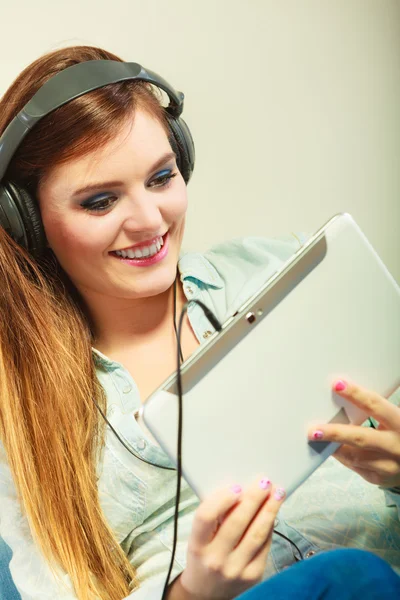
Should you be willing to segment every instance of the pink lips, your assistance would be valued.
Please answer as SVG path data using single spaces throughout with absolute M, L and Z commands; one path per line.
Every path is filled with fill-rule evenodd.
M 164 243 L 159 252 L 151 257 L 138 259 L 133 258 L 123 258 L 114 254 L 112 256 L 121 261 L 127 264 L 134 266 L 147 267 L 156 264 L 165 258 L 168 253 L 169 245 L 169 235 L 168 231 L 164 237 L 163 236 Z

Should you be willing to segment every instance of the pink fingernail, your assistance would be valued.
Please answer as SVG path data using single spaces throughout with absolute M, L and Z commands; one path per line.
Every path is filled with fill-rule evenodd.
M 238 494 L 242 492 L 242 487 L 240 485 L 236 484 L 231 487 L 231 491 L 235 493 L 236 494 Z
M 317 440 L 321 440 L 322 439 L 324 434 L 323 433 L 321 430 L 315 430 L 312 435 L 313 439 Z
M 277 488 L 274 494 L 274 498 L 279 501 L 280 500 L 281 500 L 285 497 L 286 493 L 284 489 L 282 488 Z
M 271 482 L 269 479 L 263 478 L 260 482 L 259 484 L 260 488 L 265 490 L 271 487 Z
M 342 381 L 344 380 L 340 380 L 336 382 L 335 387 L 335 391 L 340 391 L 338 392 L 345 390 L 347 386 L 346 382 Z

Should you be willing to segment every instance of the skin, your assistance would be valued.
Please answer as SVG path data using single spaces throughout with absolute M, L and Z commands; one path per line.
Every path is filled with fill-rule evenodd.
M 341 380 L 341 384 L 346 385 L 344 390 L 336 390 L 337 382 L 332 386 L 336 393 L 345 398 L 374 418 L 380 423 L 377 430 L 360 426 L 335 424 L 321 424 L 309 431 L 309 439 L 315 441 L 315 430 L 322 433 L 321 441 L 327 441 L 338 442 L 342 444 L 335 453 L 335 457 L 342 463 L 360 475 L 369 482 L 387 488 L 400 486 L 400 409 L 378 394 L 353 383 Z
M 60 263 L 82 296 L 91 314 L 95 328 L 96 346 L 112 355 L 118 354 L 118 348 L 131 348 L 136 342 L 142 353 L 144 341 L 148 346 L 156 338 L 158 355 L 169 345 L 163 341 L 170 335 L 172 306 L 171 296 L 184 229 L 187 206 L 186 185 L 176 167 L 175 157 L 170 156 L 155 168 L 161 157 L 172 153 L 166 133 L 160 123 L 143 111 L 138 111 L 110 143 L 93 153 L 54 168 L 40 184 L 38 195 L 42 218 L 48 242 Z M 223 490 L 203 501 L 195 515 L 188 551 L 188 565 L 184 572 L 170 587 L 169 597 L 173 600 L 199 598 L 200 583 L 207 577 L 208 585 L 201 598 L 232 598 L 261 579 L 270 545 L 274 521 L 284 497 L 284 490 L 275 498 L 276 488 L 262 484 L 267 478 L 261 477 L 245 491 Z M 129 266 L 110 255 L 110 251 L 126 248 L 165 233 L 169 231 L 169 253 L 163 261 L 150 267 Z M 106 210 L 85 210 L 83 206 L 94 194 Z M 120 182 L 111 186 L 103 184 L 94 192 L 76 193 L 80 189 L 96 182 Z M 166 186 L 160 186 L 159 176 L 169 170 L 174 176 Z M 180 292 L 177 303 L 183 305 L 184 299 Z
M 175 600 L 182 599 L 230 599 L 245 591 L 262 580 L 266 561 L 272 541 L 274 522 L 284 497 L 283 489 L 274 487 L 264 478 L 255 481 L 244 491 L 221 490 L 204 501 L 197 510 L 189 543 L 186 569 L 173 586 L 171 596 Z
M 111 142 L 94 152 L 53 169 L 39 185 L 38 195 L 42 218 L 48 242 L 62 266 L 82 296 L 91 314 L 95 329 L 96 346 L 112 358 L 124 351 L 139 360 L 148 345 L 154 358 L 155 353 L 174 354 L 172 330 L 172 291 L 184 231 L 187 206 L 186 186 L 177 168 L 166 133 L 161 124 L 143 110 L 138 110 Z M 187 566 L 182 575 L 170 586 L 170 600 L 230 599 L 261 580 L 270 546 L 274 521 L 284 497 L 284 491 L 277 495 L 277 488 L 271 484 L 266 488 L 259 483 L 267 478 L 261 477 L 244 491 L 221 490 L 203 501 L 195 514 L 192 533 L 189 541 Z M 375 417 L 381 424 L 377 432 L 358 427 L 338 425 L 320 425 L 325 440 L 340 441 L 344 445 L 336 452 L 336 457 L 369 481 L 390 486 L 400 484 L 400 411 L 378 395 L 349 384 L 343 395 Z M 163 261 L 149 267 L 128 266 L 111 255 L 111 251 L 123 249 L 163 234 L 169 231 L 169 253 Z M 105 210 L 86 209 L 81 205 L 94 196 Z M 103 182 L 94 192 L 76 192 L 95 182 Z M 186 300 L 179 288 L 178 311 Z M 310 431 L 310 439 L 314 439 L 314 431 Z
M 138 111 L 133 120 L 128 123 L 111 142 L 94 153 L 54 168 L 40 185 L 38 195 L 42 218 L 48 242 L 62 266 L 85 300 L 96 326 L 96 337 L 108 345 L 123 344 L 134 335 L 149 332 L 162 325 L 171 287 L 176 275 L 176 267 L 183 236 L 187 206 L 186 184 L 176 167 L 175 157 L 170 158 L 154 170 L 155 163 L 172 152 L 165 132 L 160 123 L 143 111 Z M 169 230 L 169 254 L 162 262 L 149 268 L 136 268 L 128 267 L 109 253 L 114 250 L 127 248 L 165 233 Z M 102 211 L 84 210 L 81 205 L 84 201 L 96 195 L 107 209 Z M 93 183 L 119 181 L 119 185 L 107 185 L 93 191 L 74 194 L 78 190 Z M 164 188 L 154 179 L 157 175 L 169 171 L 175 175 Z

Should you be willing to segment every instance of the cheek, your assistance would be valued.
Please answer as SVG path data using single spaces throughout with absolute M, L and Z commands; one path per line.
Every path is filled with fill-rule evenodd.
M 187 210 L 188 206 L 187 189 L 183 179 L 180 179 L 179 184 L 176 188 L 172 188 L 168 196 L 167 200 L 165 204 L 165 212 L 170 222 L 178 222 L 184 220 Z
M 92 251 L 97 251 L 104 248 L 107 242 L 107 231 L 102 222 L 96 223 L 90 222 L 86 219 L 79 218 L 77 215 L 68 219 L 62 218 L 53 214 L 54 215 L 43 215 L 43 222 L 48 242 L 50 246 L 58 257 L 70 257 L 75 253 L 77 258 L 84 255 L 87 257 Z M 110 232 L 108 229 L 108 236 Z

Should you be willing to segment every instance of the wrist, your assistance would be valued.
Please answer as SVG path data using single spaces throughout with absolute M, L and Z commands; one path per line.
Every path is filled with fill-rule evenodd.
M 190 593 L 186 589 L 182 584 L 181 576 L 179 576 L 169 585 L 169 591 L 167 597 L 168 600 L 204 600 L 204 597 Z

